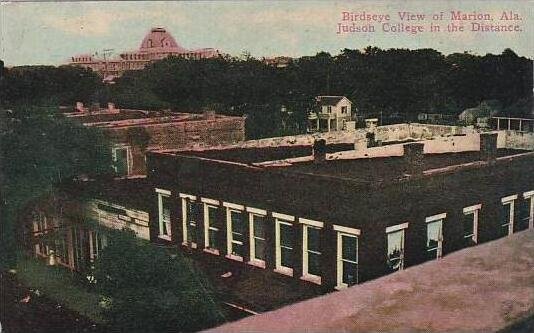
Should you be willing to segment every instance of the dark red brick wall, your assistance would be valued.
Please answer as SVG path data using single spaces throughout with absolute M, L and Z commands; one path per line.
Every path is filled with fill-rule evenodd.
M 216 145 L 244 141 L 245 137 L 245 119 L 240 117 L 224 117 L 222 118 L 207 119 L 161 124 L 140 126 L 133 129 L 130 127 L 125 127 L 107 128 L 104 130 L 108 138 L 115 144 L 128 144 L 132 149 L 133 164 L 132 167 L 132 174 L 146 174 L 145 157 L 145 151 L 153 149 L 182 149 L 187 147 Z M 146 136 L 149 140 L 143 143 L 139 142 L 141 136 Z
M 378 183 L 374 182 L 352 181 L 306 174 L 298 174 L 276 169 L 265 169 L 200 159 L 194 157 L 165 155 L 148 153 L 149 179 L 153 186 L 169 190 L 176 194 L 180 192 L 249 206 L 325 222 L 323 242 L 323 280 L 326 287 L 332 286 L 335 281 L 335 257 L 336 245 L 333 224 L 361 229 L 359 249 L 360 271 L 360 282 L 386 274 L 386 227 L 409 221 L 409 227 L 406 231 L 405 254 L 405 267 L 421 263 L 426 260 L 426 228 L 425 217 L 447 212 L 447 217 L 443 224 L 444 244 L 443 255 L 464 247 L 462 221 L 462 208 L 481 203 L 482 207 L 479 218 L 479 243 L 498 238 L 500 199 L 511 194 L 519 194 L 534 189 L 533 156 L 502 160 L 477 168 L 464 168 L 453 173 L 416 177 L 402 181 Z M 154 205 L 151 216 L 153 222 L 158 209 Z M 177 211 L 181 202 L 176 198 Z

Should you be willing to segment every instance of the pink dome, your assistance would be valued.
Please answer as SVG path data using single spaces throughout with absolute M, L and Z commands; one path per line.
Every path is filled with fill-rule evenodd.
M 141 44 L 139 51 L 144 52 L 185 52 L 188 51 L 178 44 L 177 43 L 170 33 L 169 33 L 163 28 L 152 28 L 150 32 L 145 36 Z

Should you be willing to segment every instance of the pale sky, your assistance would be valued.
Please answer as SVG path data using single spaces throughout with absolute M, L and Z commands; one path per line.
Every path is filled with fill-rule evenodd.
M 337 2 L 317 1 L 224 1 L 166 2 L 162 1 L 108 2 L 6 2 L 2 1 L 0 8 L 0 56 L 7 66 L 30 64 L 46 64 L 59 65 L 75 54 L 92 53 L 106 49 L 114 49 L 116 54 L 125 51 L 137 49 L 144 35 L 154 26 L 166 27 L 182 46 L 189 49 L 211 47 L 232 55 L 238 55 L 246 50 L 256 57 L 282 55 L 294 56 L 313 55 L 320 51 L 326 51 L 336 55 L 343 48 L 361 49 L 369 45 L 385 48 L 434 48 L 446 54 L 467 51 L 482 55 L 489 53 L 500 53 L 506 48 L 510 48 L 520 55 L 534 58 L 534 0 L 496 1 L 350 1 Z M 342 11 L 377 14 L 390 14 L 392 23 L 400 22 L 398 11 L 409 11 L 426 14 L 426 19 L 422 24 L 428 26 L 434 13 L 444 12 L 446 20 L 437 22 L 445 26 L 449 21 L 451 9 L 469 12 L 491 13 L 495 19 L 490 24 L 520 24 L 523 31 L 510 33 L 474 32 L 452 33 L 434 33 L 426 32 L 415 35 L 404 33 L 395 34 L 383 32 L 380 24 L 375 24 L 378 30 L 374 33 L 337 34 L 337 24 L 341 21 Z M 499 21 L 502 11 L 511 11 L 520 15 L 522 21 Z

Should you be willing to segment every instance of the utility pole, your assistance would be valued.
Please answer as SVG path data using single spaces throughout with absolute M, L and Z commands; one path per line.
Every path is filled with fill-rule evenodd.
M 109 56 L 113 53 L 114 49 L 103 49 L 102 51 L 103 55 L 104 65 L 104 78 L 106 78 L 108 73 L 108 65 L 107 60 Z

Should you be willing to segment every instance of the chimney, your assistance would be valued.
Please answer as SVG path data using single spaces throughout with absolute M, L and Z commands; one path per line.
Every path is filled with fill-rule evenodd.
M 369 147 L 369 143 L 367 138 L 360 138 L 355 140 L 354 149 L 356 151 L 364 151 Z
M 422 174 L 423 170 L 424 148 L 424 143 L 411 143 L 403 145 L 404 152 L 403 157 L 407 167 L 407 172 L 412 175 Z
M 76 102 L 76 111 L 79 112 L 84 112 L 84 106 L 83 102 Z
M 318 139 L 314 141 L 313 148 L 313 155 L 314 163 L 321 163 L 325 162 L 326 158 L 326 140 L 322 139 Z
M 109 101 L 107 105 L 108 107 L 108 111 L 109 113 L 113 113 L 115 110 L 115 104 L 110 102 Z
M 204 119 L 208 120 L 212 120 L 216 118 L 215 117 L 216 114 L 214 110 L 204 110 L 203 113 Z
M 92 103 L 90 107 L 90 112 L 96 112 L 100 111 L 100 103 Z
M 480 133 L 480 157 L 482 160 L 491 161 L 496 159 L 497 155 L 497 139 L 498 133 Z

